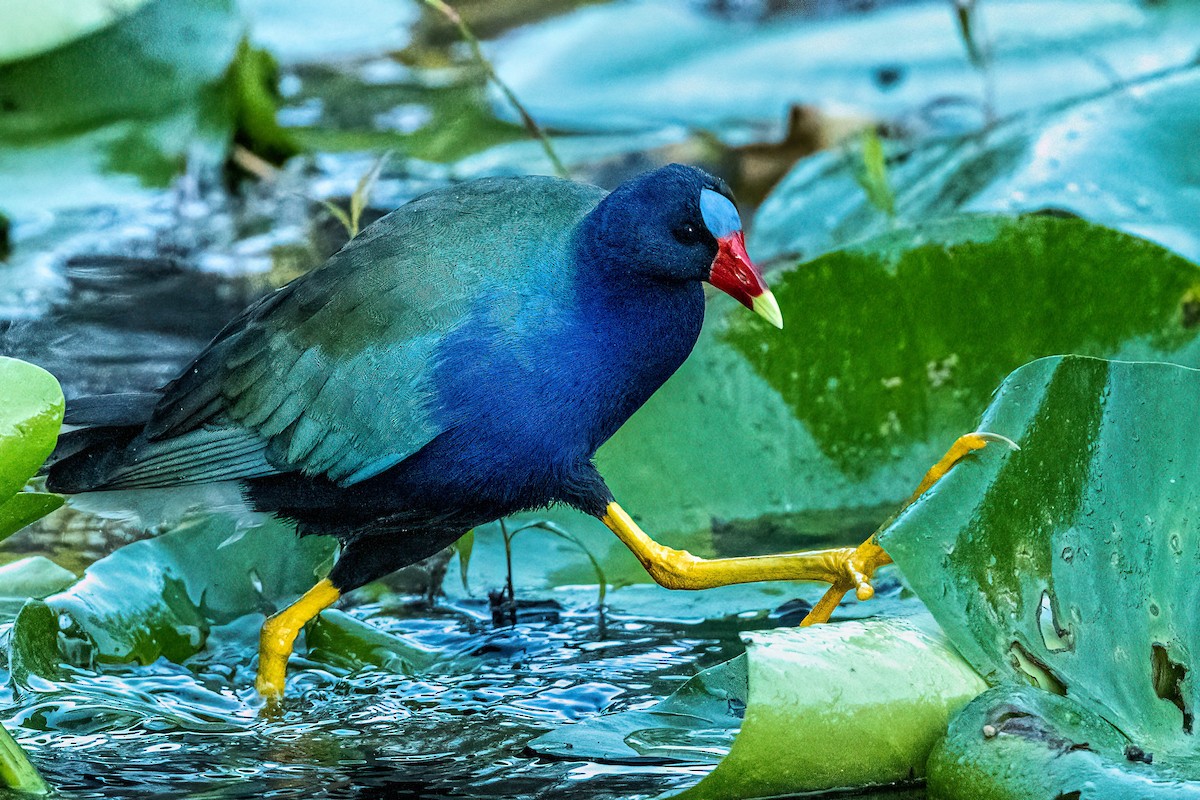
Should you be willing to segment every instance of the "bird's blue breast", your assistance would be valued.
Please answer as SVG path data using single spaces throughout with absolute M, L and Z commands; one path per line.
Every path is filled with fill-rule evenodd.
M 539 506 L 566 498 L 579 472 L 588 471 L 593 454 L 685 360 L 696 340 L 703 317 L 703 292 L 699 284 L 650 287 L 646 292 L 605 294 L 605 290 L 562 278 L 573 273 L 554 264 L 540 280 L 514 286 L 491 286 L 479 296 L 469 318 L 445 339 L 436 357 L 435 394 L 429 408 L 446 431 L 435 443 L 438 475 L 421 476 L 425 484 L 447 492 L 468 492 L 495 505 L 513 509 Z

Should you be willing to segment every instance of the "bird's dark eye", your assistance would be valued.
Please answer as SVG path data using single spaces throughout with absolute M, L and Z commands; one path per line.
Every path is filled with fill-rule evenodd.
M 690 245 L 697 243 L 701 238 L 701 234 L 696 225 L 686 223 L 674 229 L 673 235 L 681 244 Z

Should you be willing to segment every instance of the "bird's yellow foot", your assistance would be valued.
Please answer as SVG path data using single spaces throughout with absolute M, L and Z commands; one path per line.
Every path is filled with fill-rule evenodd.
M 854 589 L 859 600 L 867 600 L 873 596 L 874 590 L 870 582 L 877 568 L 893 562 L 873 535 L 857 548 L 848 551 L 836 567 L 841 576 L 832 582 L 830 588 L 804 619 L 801 626 L 827 622 L 847 592 Z M 957 464 L 972 453 L 985 447 L 990 443 L 997 442 L 1005 444 L 1014 450 L 1019 448 L 1012 440 L 998 434 L 983 432 L 974 432 L 958 438 L 947 452 L 934 466 L 929 469 L 916 490 L 902 508 L 907 507 L 944 476 Z
M 867 600 L 874 596 L 874 588 L 871 583 L 877 568 L 893 562 L 873 536 L 856 548 L 847 548 L 836 568 L 842 575 L 830 582 L 831 586 L 801 622 L 801 626 L 809 626 L 814 624 L 827 622 L 847 592 L 855 589 L 858 600 Z
M 302 628 L 321 611 L 330 606 L 340 597 L 340 592 L 326 579 L 318 583 L 293 604 L 267 619 L 261 629 L 258 671 L 256 681 L 256 690 L 270 703 L 276 703 L 282 698 L 286 683 L 287 664 L 294 647 L 295 640 Z

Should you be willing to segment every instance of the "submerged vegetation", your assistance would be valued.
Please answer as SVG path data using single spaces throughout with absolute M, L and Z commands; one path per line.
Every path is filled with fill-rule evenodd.
M 891 787 L 934 798 L 1021 798 L 1200 797 L 1197 742 L 1200 533 L 1194 521 L 1200 363 L 1200 192 L 1194 140 L 1200 117 L 1200 5 L 1186 0 L 891 2 L 852 12 L 849 3 L 522 2 L 193 0 L 80 1 L 56 17 L 27 2 L 0 13 L 0 670 L 0 781 L 25 793 L 56 787 L 75 796 L 351 796 L 371 790 L 443 795 L 738 798 Z M 284 708 L 266 715 L 253 689 L 256 627 L 330 569 L 333 541 L 296 537 L 283 523 L 230 516 L 220 495 L 63 499 L 42 491 L 36 472 L 53 448 L 67 396 L 154 388 L 173 375 L 246 303 L 314 266 L 381 214 L 431 188 L 487 174 L 569 174 L 609 187 L 653 164 L 696 161 L 727 177 L 752 215 L 748 251 L 765 265 L 789 328 L 774 337 L 724 298 L 712 298 L 696 353 L 598 455 L 601 472 L 647 530 L 700 556 L 749 555 L 860 542 L 874 531 L 897 565 L 882 572 L 875 600 L 842 605 L 832 625 L 795 629 L 824 587 L 765 583 L 674 595 L 649 582 L 638 561 L 595 519 L 560 509 L 481 527 L 448 550 L 376 584 L 308 626 Z M 974 429 L 1006 435 L 1021 449 L 977 452 L 902 512 L 902 501 L 956 437 Z

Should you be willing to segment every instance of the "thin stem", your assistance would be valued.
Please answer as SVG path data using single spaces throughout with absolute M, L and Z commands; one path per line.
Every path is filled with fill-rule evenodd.
M 558 176 L 570 180 L 570 173 L 556 153 L 550 139 L 525 108 L 508 85 L 499 77 L 491 63 L 484 54 L 479 41 L 456 10 L 443 0 L 422 0 L 426 5 L 439 13 L 456 26 L 460 34 L 470 47 L 474 56 L 483 67 L 488 77 L 501 91 L 507 100 L 518 113 L 527 131 L 539 140 L 546 155 Z
M 504 544 L 506 563 L 506 592 L 510 603 L 515 603 L 515 592 L 514 590 L 511 545 L 512 536 L 509 532 L 506 523 L 504 519 L 500 519 L 499 523 L 501 530 Z

